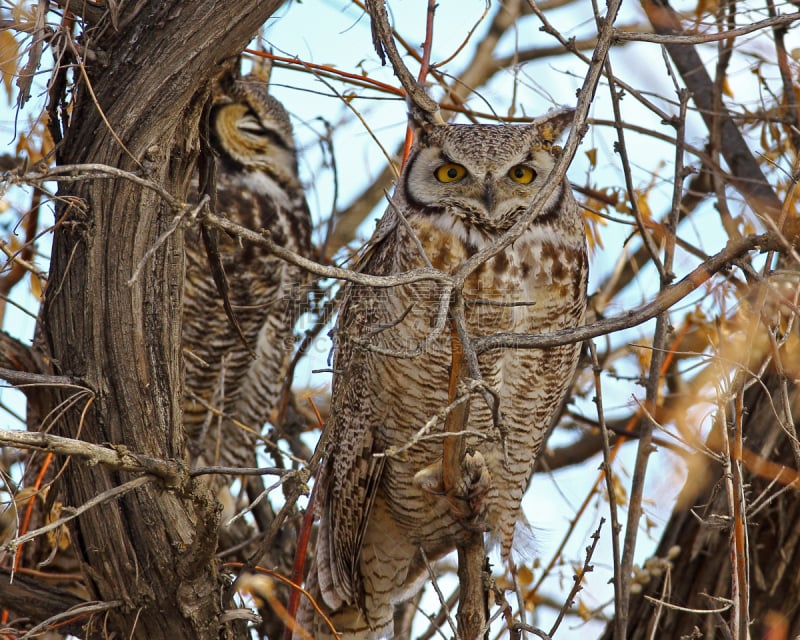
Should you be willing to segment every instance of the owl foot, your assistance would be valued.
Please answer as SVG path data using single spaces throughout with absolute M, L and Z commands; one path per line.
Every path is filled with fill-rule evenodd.
M 448 491 L 444 484 L 443 462 L 440 460 L 419 471 L 414 477 L 414 482 L 420 489 L 436 496 L 444 496 L 448 503 L 453 518 L 463 526 L 472 531 L 481 531 L 486 530 L 485 524 L 480 521 L 483 511 L 482 502 L 491 485 L 491 476 L 483 456 L 480 452 L 468 449 L 465 454 L 462 465 L 462 474 L 457 484 Z

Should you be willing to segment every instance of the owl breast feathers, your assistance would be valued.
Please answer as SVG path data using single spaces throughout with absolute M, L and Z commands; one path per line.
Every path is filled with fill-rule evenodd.
M 391 637 L 393 606 L 416 593 L 427 576 L 424 558 L 431 562 L 451 551 L 467 531 L 442 493 L 432 488 L 441 472 L 443 445 L 441 413 L 450 400 L 448 390 L 452 357 L 450 330 L 434 332 L 444 290 L 428 281 L 382 289 L 348 284 L 336 329 L 332 406 L 318 491 L 319 535 L 307 585 L 344 639 Z M 525 126 L 481 125 L 436 126 L 420 132 L 388 208 L 358 268 L 368 274 L 392 275 L 427 266 L 449 273 L 510 228 L 529 208 L 531 201 L 547 180 L 559 151 L 553 144 L 572 119 L 572 111 L 558 111 Z M 496 333 L 544 333 L 581 325 L 586 307 L 587 256 L 582 221 L 567 180 L 561 182 L 521 236 L 474 271 L 466 281 L 463 292 L 467 330 L 471 339 Z M 529 481 L 538 450 L 571 385 L 581 345 L 571 344 L 544 350 L 503 349 L 479 355 L 480 376 L 499 401 L 500 426 L 480 392 L 470 398 L 467 446 L 481 455 L 489 476 L 480 517 L 508 555 L 522 496 Z M 316 638 L 331 638 L 327 625 L 306 604 L 297 619 Z
M 211 276 L 207 254 L 198 229 L 187 231 L 183 329 L 186 370 L 184 421 L 194 464 L 256 467 L 256 449 L 261 429 L 277 405 L 292 352 L 293 327 L 307 278 L 300 269 L 278 259 L 260 248 L 220 234 L 218 249 L 229 286 L 229 299 L 250 350 L 245 346 L 224 311 L 221 296 Z M 218 214 L 254 231 L 267 230 L 276 242 L 303 255 L 311 256 L 310 217 L 297 173 L 297 161 L 290 120 L 280 103 L 267 93 L 266 83 L 251 76 L 216 87 L 210 119 L 211 145 L 218 156 L 217 186 Z

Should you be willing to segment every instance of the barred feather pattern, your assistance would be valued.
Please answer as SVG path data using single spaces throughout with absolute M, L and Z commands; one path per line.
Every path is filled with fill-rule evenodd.
M 187 231 L 183 327 L 186 398 L 184 404 L 184 420 L 193 465 L 219 465 L 229 467 L 256 467 L 256 450 L 263 425 L 271 418 L 281 394 L 293 350 L 293 328 L 304 301 L 308 277 L 302 270 L 269 254 L 263 249 L 220 233 L 219 252 L 229 286 L 229 299 L 248 345 L 255 354 L 253 358 L 224 312 L 222 300 L 211 275 L 207 253 L 198 229 Z M 226 93 L 216 96 L 211 116 L 212 146 L 219 155 L 217 177 L 218 213 L 250 230 L 267 230 L 275 242 L 305 256 L 311 256 L 310 218 L 303 191 L 297 176 L 297 162 L 290 121 L 282 106 L 267 93 L 265 85 L 249 77 L 237 81 Z
M 370 640 L 392 636 L 393 606 L 413 596 L 428 576 L 423 557 L 432 562 L 453 550 L 466 531 L 445 498 L 426 488 L 428 477 L 435 476 L 443 454 L 442 421 L 425 432 L 424 427 L 446 407 L 452 354 L 450 332 L 433 333 L 443 290 L 429 281 L 380 289 L 348 284 L 336 329 L 332 406 L 318 496 L 319 534 L 308 584 L 326 615 L 346 640 Z M 451 273 L 522 215 L 550 172 L 559 151 L 552 143 L 571 119 L 571 112 L 555 112 L 529 126 L 449 125 L 422 132 L 401 177 L 391 203 L 358 267 L 366 273 L 388 275 L 428 266 Z M 561 183 L 520 238 L 471 273 L 463 289 L 468 334 L 473 338 L 499 333 L 544 333 L 581 325 L 586 308 L 587 254 L 579 207 L 566 180 Z M 483 455 L 491 483 L 482 501 L 482 518 L 506 557 L 510 551 L 522 498 L 544 437 L 568 393 L 579 355 L 579 343 L 542 350 L 504 349 L 479 355 L 482 381 L 497 394 L 501 418 L 499 427 L 480 393 L 470 400 L 467 445 Z M 332 638 L 326 622 L 306 604 L 297 619 L 316 638 Z M 450 188 L 448 181 L 453 175 L 460 188 Z M 520 186 L 512 177 L 530 181 Z

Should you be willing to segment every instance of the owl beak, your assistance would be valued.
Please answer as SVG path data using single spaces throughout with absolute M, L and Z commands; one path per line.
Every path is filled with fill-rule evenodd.
M 485 206 L 487 212 L 491 212 L 494 207 L 495 196 L 493 183 L 488 175 L 485 181 L 484 187 L 481 199 Z

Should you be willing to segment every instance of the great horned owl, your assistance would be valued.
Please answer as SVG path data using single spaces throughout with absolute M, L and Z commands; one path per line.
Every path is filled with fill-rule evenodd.
M 220 233 L 219 254 L 229 285 L 229 299 L 251 352 L 246 348 L 224 311 L 221 297 L 213 280 L 199 230 L 187 232 L 183 330 L 186 371 L 185 427 L 194 464 L 255 467 L 255 452 L 261 429 L 276 407 L 292 353 L 292 334 L 306 276 L 302 270 L 269 254 L 266 250 Z M 251 230 L 267 230 L 277 244 L 307 256 L 311 256 L 311 222 L 298 172 L 292 126 L 284 107 L 267 92 L 266 83 L 252 75 L 216 87 L 210 117 L 211 145 L 218 157 L 217 186 L 218 213 Z
M 307 585 L 345 640 L 384 638 L 392 635 L 393 605 L 413 596 L 427 576 L 423 554 L 430 562 L 452 551 L 465 530 L 444 496 L 431 489 L 430 479 L 441 466 L 443 444 L 441 420 L 429 433 L 422 428 L 447 406 L 451 359 L 451 332 L 434 333 L 442 288 L 422 282 L 387 288 L 348 284 L 336 329 L 331 413 L 318 488 L 319 534 Z M 508 230 L 525 212 L 551 172 L 559 151 L 554 143 L 571 122 L 573 111 L 562 110 L 540 118 L 528 126 L 470 125 L 431 126 L 420 132 L 388 208 L 358 269 L 364 273 L 388 276 L 427 266 L 449 273 Z M 496 333 L 546 333 L 582 324 L 586 306 L 587 250 L 578 204 L 564 179 L 520 238 L 472 272 L 463 289 L 467 327 L 471 339 Z M 467 438 L 469 448 L 481 453 L 490 476 L 481 517 L 508 556 L 523 496 L 545 433 L 568 392 L 579 357 L 578 343 L 542 350 L 506 349 L 480 354 L 479 365 L 484 383 L 496 393 L 502 424 L 499 428 L 481 394 L 471 397 L 467 428 L 476 435 Z M 304 602 L 297 621 L 316 638 L 331 638 L 327 624 Z

